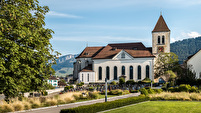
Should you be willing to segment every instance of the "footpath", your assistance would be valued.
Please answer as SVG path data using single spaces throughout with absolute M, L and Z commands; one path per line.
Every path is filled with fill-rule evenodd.
M 14 112 L 12 113 L 60 113 L 60 110 L 63 109 L 72 108 L 80 106 L 93 104 L 97 103 L 101 103 L 105 101 L 105 98 L 101 98 L 103 99 L 99 99 L 86 101 L 73 103 L 61 105 L 56 106 L 46 107 L 34 109 L 24 111 Z M 114 101 L 114 100 L 126 98 L 135 96 L 139 96 L 141 94 L 139 93 L 134 93 L 130 94 L 118 96 L 108 98 L 108 101 Z

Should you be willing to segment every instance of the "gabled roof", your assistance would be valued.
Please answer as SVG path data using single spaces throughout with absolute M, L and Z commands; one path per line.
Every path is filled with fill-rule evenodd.
M 95 56 L 105 47 L 86 47 L 78 57 L 75 58 L 90 58 Z
M 135 58 L 144 57 L 155 57 L 155 56 L 151 54 L 149 50 L 147 50 L 145 46 L 141 43 L 120 43 L 116 44 L 109 44 L 104 48 L 95 56 L 94 55 L 93 59 L 110 59 L 114 57 L 116 55 L 123 49 L 130 55 Z
M 79 72 L 93 72 L 92 67 L 92 65 L 89 65 L 87 66 L 83 69 Z
M 187 62 L 189 60 L 195 55 L 199 52 L 201 51 L 201 49 L 199 50 L 194 54 L 188 57 Z
M 152 32 L 165 32 L 170 31 L 162 15 L 161 14 L 158 20 L 156 25 L 155 26 L 155 27 Z
M 54 76 L 50 76 L 48 80 L 59 80 Z

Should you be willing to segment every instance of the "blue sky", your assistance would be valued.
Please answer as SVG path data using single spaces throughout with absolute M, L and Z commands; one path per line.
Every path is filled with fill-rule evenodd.
M 79 54 L 87 45 L 90 46 L 105 46 L 109 43 L 141 42 L 148 47 L 152 47 L 152 37 L 151 33 L 160 15 L 161 10 L 164 18 L 168 26 L 171 31 L 171 42 L 179 40 L 201 36 L 201 0 L 39 0 L 41 6 L 45 5 L 50 7 L 50 11 L 45 17 L 46 27 L 51 29 L 55 32 L 51 41 L 54 50 L 59 51 L 62 55 L 71 54 Z

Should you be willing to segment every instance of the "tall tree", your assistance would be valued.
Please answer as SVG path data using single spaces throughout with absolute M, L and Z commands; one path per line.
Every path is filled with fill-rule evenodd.
M 50 40 L 52 37 L 53 30 L 45 28 L 44 16 L 50 9 L 46 6 L 39 6 L 39 2 L 36 0 L 0 0 L 0 90 L 7 98 L 14 97 L 18 96 L 19 92 L 25 92 L 33 90 L 37 91 L 42 89 L 45 82 L 44 81 L 48 78 L 50 74 L 54 74 L 54 71 L 51 67 L 53 61 L 54 63 L 56 56 L 51 54 L 53 51 L 51 43 L 50 45 Z
M 154 67 L 156 77 L 158 77 L 164 75 L 166 71 L 170 70 L 174 70 L 173 71 L 177 69 L 179 67 L 178 60 L 178 56 L 175 54 L 171 52 L 169 53 L 160 53 L 157 57 Z

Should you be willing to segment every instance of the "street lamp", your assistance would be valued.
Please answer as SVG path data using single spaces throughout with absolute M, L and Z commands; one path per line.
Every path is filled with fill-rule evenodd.
M 105 78 L 105 102 L 107 102 L 107 78 Z

